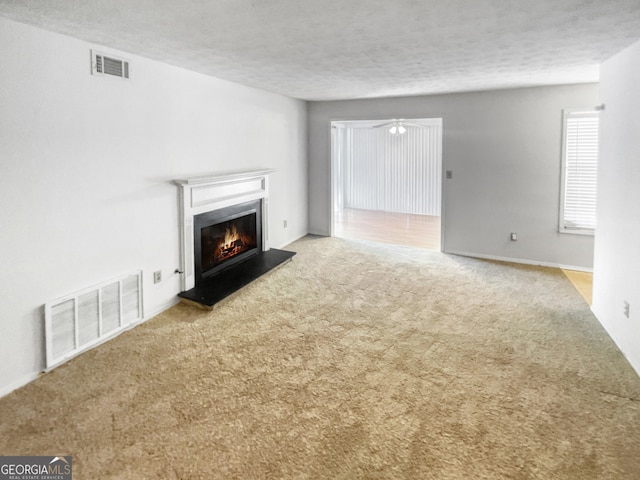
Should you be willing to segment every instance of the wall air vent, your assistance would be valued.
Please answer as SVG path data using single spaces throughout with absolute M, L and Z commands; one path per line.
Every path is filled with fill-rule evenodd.
M 125 79 L 129 79 L 129 61 L 124 59 L 118 58 L 111 55 L 107 55 L 93 50 L 91 52 L 91 69 L 93 75 L 118 77 Z
M 48 370 L 101 343 L 143 320 L 142 271 L 135 271 L 47 303 L 45 308 L 46 369 Z

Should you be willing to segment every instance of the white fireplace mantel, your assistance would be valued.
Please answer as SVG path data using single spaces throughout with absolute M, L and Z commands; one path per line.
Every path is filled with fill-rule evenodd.
M 183 292 L 195 287 L 194 240 L 193 220 L 195 215 L 254 200 L 260 200 L 262 209 L 262 250 L 269 250 L 268 219 L 268 175 L 275 170 L 260 170 L 190 178 L 173 181 L 180 187 L 180 239 L 182 280 L 181 285 Z

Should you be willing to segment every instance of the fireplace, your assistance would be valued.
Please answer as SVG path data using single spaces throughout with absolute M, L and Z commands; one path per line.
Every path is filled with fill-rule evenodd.
M 296 253 L 269 247 L 269 175 L 271 170 L 252 171 L 175 180 L 180 190 L 180 243 L 181 263 L 176 272 L 180 274 L 182 291 L 177 295 L 183 300 L 208 309 L 266 273 L 290 261 Z
M 260 253 L 262 242 L 262 226 L 260 201 L 252 201 L 204 213 L 194 216 L 194 241 L 195 281 L 197 285 L 203 281 L 216 275 L 221 271 Z

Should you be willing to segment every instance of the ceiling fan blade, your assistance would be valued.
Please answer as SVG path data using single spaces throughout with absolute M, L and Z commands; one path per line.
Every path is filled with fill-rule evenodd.
M 402 119 L 392 119 L 387 121 L 383 121 L 377 124 L 373 124 L 368 121 L 361 124 L 356 123 L 358 122 L 352 122 L 355 124 L 343 125 L 338 125 L 339 127 L 358 128 L 366 129 L 371 128 L 389 128 L 394 126 L 413 127 L 424 127 L 427 125 L 416 123 Z
M 403 122 L 401 123 L 405 126 L 418 127 L 427 127 L 427 125 L 410 122 Z

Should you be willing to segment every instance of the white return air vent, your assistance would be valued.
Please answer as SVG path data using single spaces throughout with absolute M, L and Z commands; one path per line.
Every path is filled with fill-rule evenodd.
M 111 76 L 125 79 L 129 79 L 129 61 L 99 52 L 92 50 L 91 53 L 91 66 L 93 75 L 104 76 Z
M 46 356 L 46 369 L 48 370 L 68 360 L 74 356 L 99 344 L 143 319 L 142 298 L 142 272 L 137 271 L 66 296 L 45 304 Z

